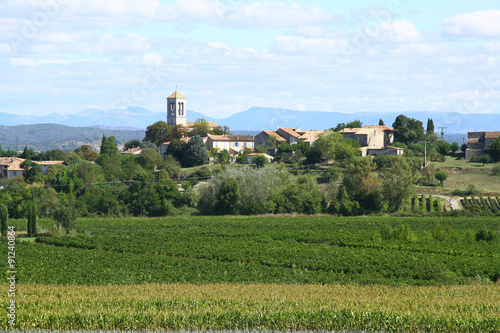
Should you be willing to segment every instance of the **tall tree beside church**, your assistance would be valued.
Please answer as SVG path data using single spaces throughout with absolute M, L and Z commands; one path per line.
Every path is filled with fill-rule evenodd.
M 147 127 L 143 141 L 148 141 L 153 143 L 158 146 L 163 143 L 167 142 L 171 140 L 172 132 L 172 127 L 163 121 L 159 121 Z
M 205 136 L 210 131 L 210 127 L 208 123 L 205 119 L 199 118 L 201 119 L 197 119 L 195 123 L 193 125 L 192 129 L 189 134 L 191 135 L 189 136 L 196 136 L 194 135 Z
M 174 139 L 180 139 L 188 136 L 189 132 L 186 126 L 182 125 L 183 124 L 179 124 L 172 127 L 171 136 L 171 140 Z
M 209 158 L 207 150 L 205 145 L 201 137 L 197 135 L 192 138 L 183 148 L 183 160 L 187 166 L 193 166 L 202 165 L 207 162 Z

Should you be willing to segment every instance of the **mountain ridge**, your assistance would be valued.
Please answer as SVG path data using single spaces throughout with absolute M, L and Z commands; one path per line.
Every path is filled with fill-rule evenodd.
M 274 130 L 279 127 L 299 127 L 303 129 L 325 129 L 334 127 L 339 123 L 344 123 L 354 120 L 361 120 L 365 125 L 378 124 L 380 118 L 390 127 L 399 114 L 422 121 L 425 127 L 428 118 L 432 118 L 436 127 L 446 127 L 445 133 L 464 133 L 476 131 L 491 131 L 500 130 L 500 114 L 464 114 L 453 112 L 418 111 L 410 112 L 359 112 L 355 113 L 314 111 L 299 111 L 281 108 L 253 107 L 248 110 L 233 114 L 225 118 L 217 119 L 192 110 L 187 111 L 187 120 L 192 121 L 201 118 L 227 126 L 233 130 L 248 130 L 252 131 L 269 130 Z M 0 125 L 8 126 L 25 125 L 31 125 L 43 123 L 57 124 L 75 127 L 89 127 L 109 129 L 122 129 L 145 130 L 147 126 L 161 120 L 166 121 L 166 112 L 154 112 L 141 107 L 130 106 L 124 109 L 117 109 L 105 110 L 94 108 L 89 108 L 74 114 L 61 115 L 56 113 L 42 116 L 26 116 L 0 113 Z

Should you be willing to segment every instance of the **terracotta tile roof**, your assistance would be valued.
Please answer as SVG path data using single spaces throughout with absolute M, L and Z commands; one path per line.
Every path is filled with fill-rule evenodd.
M 392 132 L 396 130 L 392 128 L 384 125 L 365 125 L 367 126 L 363 126 L 363 128 L 377 128 L 383 131 L 387 131 Z
M 500 137 L 500 132 L 496 131 L 497 132 L 485 132 L 485 139 L 495 139 Z
M 222 135 L 209 135 L 211 134 L 207 135 L 207 140 L 208 138 L 214 141 L 231 141 L 231 139 L 226 136 Z
M 61 165 L 64 164 L 64 161 L 32 161 L 42 166 Z
M 345 128 L 341 130 L 340 133 L 356 133 L 362 129 L 360 128 Z
M 188 143 L 191 139 L 191 137 L 187 137 L 189 138 L 181 138 L 180 140 L 186 143 Z M 167 142 L 160 144 L 160 146 L 163 145 L 168 145 L 172 142 L 170 141 L 168 142 Z M 204 139 L 205 142 L 206 138 L 205 138 L 201 138 Z
M 15 157 L 3 157 L 1 158 L 0 159 L 0 165 L 5 166 L 6 166 L 8 171 L 23 171 L 23 169 L 20 165 L 26 160 L 24 159 L 23 159 Z
M 282 142 L 288 141 L 280 135 L 275 131 L 262 131 L 265 133 L 269 135 L 275 136 L 277 141 L 284 141 Z
M 288 134 L 297 138 L 300 138 L 301 135 L 294 130 L 295 129 L 289 128 L 281 128 L 278 130 L 281 130 Z
M 227 135 L 227 136 L 231 141 L 248 142 L 252 142 L 254 141 L 254 137 L 250 135 Z
M 307 142 L 315 142 L 319 135 L 325 132 L 324 130 L 308 130 L 310 131 L 300 132 L 304 134 L 302 134 L 301 139 L 303 139 Z
M 185 99 L 185 98 L 182 94 L 177 91 L 175 91 L 175 92 L 171 94 L 168 98 L 180 98 Z
M 142 149 L 138 147 L 134 147 L 136 148 L 132 148 L 122 152 L 122 154 L 140 154 L 142 151 Z

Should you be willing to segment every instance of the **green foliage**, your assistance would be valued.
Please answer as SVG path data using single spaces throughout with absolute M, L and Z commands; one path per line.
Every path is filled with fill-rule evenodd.
M 439 170 L 435 172 L 434 176 L 440 183 L 442 188 L 445 180 L 447 179 L 448 175 L 445 171 L 441 170 Z
M 341 123 L 337 124 L 333 131 L 338 132 L 345 128 L 362 128 L 362 122 L 359 120 L 355 120 L 347 123 Z
M 478 218 L 474 219 L 458 217 L 442 218 L 397 218 L 382 216 L 332 218 L 328 216 L 290 217 L 220 217 L 203 216 L 199 217 L 138 218 L 133 220 L 113 219 L 78 219 L 79 235 L 71 237 L 39 237 L 36 244 L 19 245 L 19 282 L 27 284 L 40 283 L 65 284 L 133 284 L 150 282 L 155 283 L 290 283 L 339 284 L 359 283 L 363 284 L 420 285 L 471 284 L 478 275 L 493 281 L 500 273 L 500 259 L 497 254 L 498 244 L 495 238 L 490 241 L 469 240 L 470 229 L 497 229 L 498 218 Z M 453 235 L 434 242 L 433 231 L 439 228 L 455 231 Z M 378 232 L 384 241 L 376 242 Z
M 226 165 L 230 163 L 231 161 L 231 156 L 227 150 L 225 148 L 217 153 L 217 162 L 220 164 Z
M 258 155 L 252 158 L 252 162 L 254 163 L 257 168 L 263 168 L 268 162 L 268 160 L 266 156 L 262 155 Z
M 76 223 L 77 211 L 71 206 L 66 205 L 58 207 L 53 211 L 52 216 L 55 221 L 60 229 L 62 229 L 68 233 L 76 227 Z
M 166 155 L 162 164 L 161 165 L 162 170 L 165 170 L 168 174 L 170 178 L 175 179 L 173 178 L 177 178 L 180 176 L 181 166 L 179 162 L 171 155 Z
M 266 153 L 266 154 L 268 153 L 267 148 L 262 145 L 256 145 L 254 149 L 254 153 Z
M 116 138 L 112 136 L 113 137 L 107 137 L 103 135 L 101 144 L 100 153 L 100 157 L 115 157 L 119 155 L 119 152 L 118 147 L 116 143 Z
M 489 163 L 491 159 L 489 155 L 487 154 L 485 154 L 483 155 L 478 158 L 478 162 L 482 163 L 483 165 L 483 166 L 487 163 Z
M 448 142 L 444 141 L 439 141 L 438 145 L 437 143 L 437 148 L 438 152 L 442 155 L 447 155 L 451 150 L 451 146 Z
M 428 118 L 427 126 L 426 129 L 426 133 L 429 134 L 434 134 L 435 130 L 434 124 L 432 119 Z
M 2 236 L 7 236 L 8 224 L 8 208 L 5 206 L 0 206 L 0 232 Z
M 244 166 L 241 168 L 236 168 L 228 169 L 216 175 L 205 185 L 200 188 L 200 201 L 199 205 L 203 213 L 210 213 L 215 212 L 218 205 L 218 201 L 213 199 L 221 193 L 220 188 L 225 184 L 234 184 L 234 182 L 229 182 L 225 179 L 233 179 L 238 185 L 239 194 L 241 206 L 236 208 L 241 214 L 253 214 L 270 213 L 274 208 L 269 205 L 269 198 L 271 194 L 271 190 L 279 190 L 289 183 L 291 178 L 287 172 L 273 168 L 267 168 L 255 169 L 248 166 Z
M 210 127 L 208 123 L 205 119 L 201 118 L 197 119 L 193 125 L 191 132 L 188 134 L 191 136 L 195 136 L 197 135 L 202 136 L 206 136 L 210 131 Z
M 97 161 L 96 160 L 99 156 L 99 154 L 95 151 L 94 151 L 90 145 L 83 145 L 73 151 L 80 156 L 81 156 L 81 158 L 91 162 Z
M 456 152 L 460 147 L 458 143 L 456 142 L 452 142 L 450 146 L 451 151 L 454 153 L 456 153 Z
M 170 141 L 172 137 L 172 127 L 167 124 L 167 123 L 163 121 L 159 121 L 147 127 L 143 141 L 147 141 L 152 142 L 157 146 L 163 143 Z
M 496 141 L 491 142 L 490 146 L 487 149 L 487 151 L 490 156 L 492 160 L 497 162 L 500 161 L 500 137 L 495 140 Z
M 416 179 L 416 172 L 412 165 L 403 157 L 398 157 L 393 160 L 390 168 L 385 169 L 381 174 L 383 181 L 382 189 L 384 198 L 388 203 L 390 210 L 397 211 L 401 209 L 404 203 L 414 192 L 414 183 Z
M 495 236 L 496 236 L 494 232 L 488 228 L 484 227 L 483 226 L 476 234 L 476 240 L 479 241 L 483 241 L 490 242 L 494 240 Z
M 23 178 L 24 176 L 26 182 L 30 184 L 44 180 L 43 179 L 43 173 L 42 168 L 38 163 L 30 161 L 31 160 L 25 160 L 21 165 L 24 171 L 23 172 Z
M 145 169 L 148 170 L 153 171 L 160 165 L 161 161 L 161 157 L 157 150 L 155 149 L 149 148 L 145 148 L 147 149 L 143 149 L 137 158 L 137 162 Z
M 326 134 L 321 134 L 316 141 L 313 146 L 307 154 L 308 159 L 308 163 L 317 163 L 322 161 L 339 160 L 347 159 L 361 155 L 359 148 L 360 146 L 358 142 L 348 139 L 344 139 L 340 133 L 332 131 L 330 131 Z
M 27 233 L 28 237 L 36 237 L 37 235 L 37 220 L 38 216 L 37 212 L 37 208 L 36 204 L 32 201 L 28 202 L 28 203 L 26 207 L 27 229 Z
M 189 166 L 193 166 L 202 165 L 208 162 L 209 156 L 208 158 L 208 153 L 205 145 L 201 137 L 197 135 L 192 138 L 183 148 L 183 161 Z
M 142 142 L 140 140 L 136 139 L 128 141 L 127 141 L 124 146 L 124 151 L 129 150 L 133 148 L 141 148 L 142 144 Z
M 406 144 L 415 143 L 423 140 L 424 136 L 424 131 L 422 122 L 412 118 L 409 118 L 403 115 L 398 115 L 395 121 L 391 126 L 396 130 L 395 135 L 395 142 L 401 142 Z

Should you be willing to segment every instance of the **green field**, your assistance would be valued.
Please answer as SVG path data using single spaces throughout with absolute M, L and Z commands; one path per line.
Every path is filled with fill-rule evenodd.
M 289 217 L 179 217 L 124 219 L 78 219 L 78 232 L 76 236 L 53 237 L 38 237 L 35 244 L 19 242 L 17 250 L 19 257 L 18 280 L 23 283 L 85 284 L 184 283 L 349 283 L 399 285 L 467 284 L 479 280 L 496 281 L 500 275 L 500 243 L 498 238 L 493 241 L 476 241 L 476 234 L 482 227 L 499 234 L 500 218 L 491 217 L 469 218 L 417 217 L 410 218 L 378 217 L 360 217 L 342 218 L 327 216 Z
M 446 156 L 445 162 L 440 162 L 434 161 L 428 165 L 437 168 L 467 168 L 482 169 L 482 168 L 486 169 L 490 169 L 499 164 L 492 163 L 488 163 L 483 166 L 483 164 L 479 162 L 469 162 L 462 158 L 458 157 L 450 156 Z
M 78 231 L 70 236 L 37 238 L 35 243 L 18 241 L 16 247 L 18 329 L 38 329 L 61 330 L 228 329 L 322 330 L 362 329 L 372 331 L 407 332 L 496 332 L 500 330 L 499 280 L 500 274 L 500 217 L 465 218 L 425 217 L 401 218 L 382 216 L 341 218 L 328 216 L 297 216 L 207 217 L 125 218 L 123 219 L 78 219 Z M 479 230 L 487 230 L 498 236 L 490 241 L 475 240 Z M 7 284 L 1 284 L 0 306 L 7 307 Z M 41 229 L 51 229 L 51 221 L 41 220 Z M 25 225 L 25 221 L 13 221 L 19 232 Z M 6 258 L 7 247 L 3 239 L 1 251 Z M 0 329 L 5 329 L 6 321 L 1 321 Z

